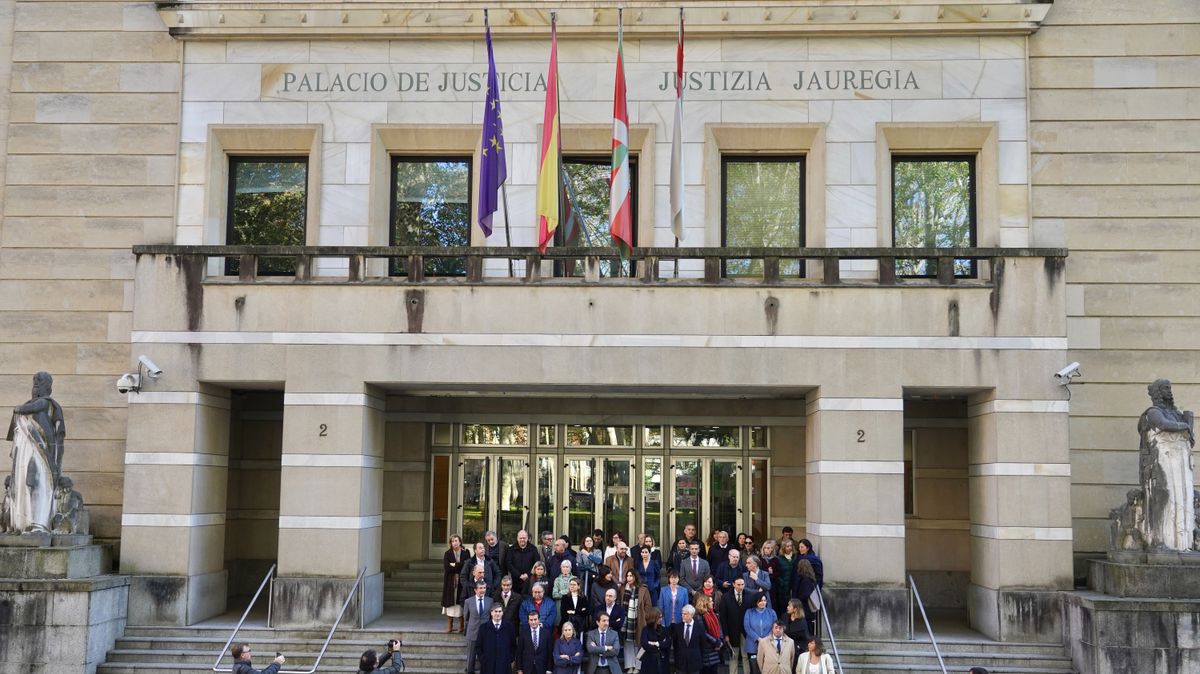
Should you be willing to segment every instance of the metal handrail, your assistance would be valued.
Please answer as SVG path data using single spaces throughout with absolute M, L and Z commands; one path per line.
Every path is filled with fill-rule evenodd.
M 827 605 L 819 585 L 814 587 L 817 593 L 821 608 L 820 613 L 828 635 L 836 664 L 836 668 L 839 673 L 844 671 L 840 657 L 836 641 L 828 615 Z
M 915 605 L 919 608 L 929 636 L 943 674 L 948 674 L 947 669 L 929 621 L 915 581 L 910 573 L 909 577 L 910 589 L 910 639 L 912 639 L 913 624 L 915 620 L 912 614 L 913 599 L 915 599 Z
M 312 667 L 306 670 L 280 670 L 278 674 L 314 674 L 327 650 L 334 634 L 339 626 L 344 614 L 355 594 L 359 589 L 367 570 L 367 567 L 363 567 L 349 593 L 335 621 L 331 627 L 324 643 Z M 365 602 L 360 601 L 360 620 L 362 613 L 362 604 Z
M 220 662 L 226 654 L 263 590 L 274 575 L 277 565 L 273 563 L 245 610 L 229 638 L 222 649 L 218 654 L 217 659 L 212 668 L 212 672 L 233 672 L 232 667 L 227 669 L 220 667 Z
M 290 670 L 284 669 L 278 670 L 278 674 L 314 674 L 327 650 L 334 634 L 355 594 L 359 590 L 368 567 L 363 567 L 343 604 L 335 621 L 331 627 L 316 660 L 310 668 L 305 670 Z M 252 599 L 218 657 L 211 671 L 224 673 L 233 672 L 232 668 L 219 668 L 220 662 L 232 643 L 262 591 L 274 574 L 277 565 L 273 564 Z M 363 617 L 363 606 L 364 602 L 360 601 L 360 625 Z

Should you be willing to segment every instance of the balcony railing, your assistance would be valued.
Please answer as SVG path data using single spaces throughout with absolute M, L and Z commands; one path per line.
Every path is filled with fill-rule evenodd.
M 1044 258 L 1048 269 L 1060 270 L 1068 251 L 1058 248 L 811 248 L 649 247 L 633 249 L 628 265 L 622 265 L 616 248 L 551 248 L 543 253 L 532 247 L 212 246 L 140 245 L 133 248 L 135 255 L 160 255 L 184 258 L 211 272 L 206 281 L 297 283 L 498 284 L 527 283 L 637 285 L 641 284 L 815 286 L 845 285 L 908 286 L 992 285 L 1004 258 Z M 937 272 L 927 277 L 904 277 L 896 274 L 897 260 L 926 260 Z M 452 260 L 461 274 L 441 276 L 426 275 L 426 262 Z M 285 261 L 286 274 L 259 274 L 261 260 Z M 971 277 L 955 276 L 955 260 L 976 261 L 978 273 Z M 237 275 L 222 275 L 227 260 L 236 260 Z M 851 265 L 844 271 L 840 263 L 870 261 L 875 265 Z M 334 261 L 330 270 L 317 265 L 322 260 Z M 392 273 L 403 268 L 403 276 Z

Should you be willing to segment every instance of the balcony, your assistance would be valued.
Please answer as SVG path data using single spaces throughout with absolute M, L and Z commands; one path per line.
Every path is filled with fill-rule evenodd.
M 730 247 L 636 248 L 623 272 L 610 273 L 622 264 L 616 248 L 549 248 L 543 253 L 532 247 L 391 247 L 345 246 L 303 247 L 146 245 L 133 248 L 137 256 L 171 256 L 207 271 L 206 283 L 327 283 L 429 285 L 539 283 L 561 285 L 572 284 L 694 286 L 756 285 L 767 286 L 954 286 L 991 287 L 1002 272 L 1006 258 L 1042 258 L 1048 271 L 1060 270 L 1067 254 L 1064 249 L 1048 248 L 734 248 Z M 935 273 L 916 277 L 897 276 L 896 261 L 924 260 Z M 427 263 L 450 263 L 463 274 L 427 275 Z M 261 261 L 285 262 L 291 273 L 259 274 Z M 955 261 L 973 261 L 976 272 L 967 277 L 955 274 Z M 319 269 L 324 261 L 332 261 L 334 272 Z M 730 266 L 738 266 L 752 273 L 734 274 Z M 237 270 L 235 275 L 214 273 L 222 268 Z M 236 266 L 224 267 L 219 261 L 236 261 Z M 406 270 L 400 275 L 389 272 L 398 269 Z

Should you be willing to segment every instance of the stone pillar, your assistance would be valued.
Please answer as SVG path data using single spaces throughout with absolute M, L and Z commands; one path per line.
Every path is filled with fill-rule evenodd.
M 343 617 L 343 625 L 358 625 L 370 622 L 382 614 L 383 576 L 380 572 L 382 509 L 382 484 L 385 418 L 383 398 L 364 393 L 320 393 L 289 390 L 285 394 L 279 530 L 279 567 L 273 587 L 272 625 L 290 627 L 315 626 L 327 627 L 333 623 L 360 570 L 367 568 L 363 586 Z
M 972 570 L 968 601 L 972 627 L 992 638 L 1005 641 L 1035 641 L 1058 642 L 1062 634 L 1059 590 L 1071 590 L 1073 581 L 1070 465 L 1068 435 L 1068 402 L 1057 400 L 1004 399 L 991 392 L 971 398 L 968 414 L 970 525 Z
M 893 637 L 906 631 L 908 616 L 908 596 L 905 587 L 905 531 L 903 491 L 903 401 L 900 396 L 866 398 L 833 396 L 824 388 L 807 396 L 807 446 L 807 532 L 824 564 L 825 593 L 835 634 L 858 637 Z
M 129 623 L 135 625 L 189 625 L 226 611 L 227 579 L 224 561 L 230 399 L 227 391 L 203 386 L 198 391 L 147 391 L 129 395 L 120 564 L 120 573 L 132 576 L 129 592 Z

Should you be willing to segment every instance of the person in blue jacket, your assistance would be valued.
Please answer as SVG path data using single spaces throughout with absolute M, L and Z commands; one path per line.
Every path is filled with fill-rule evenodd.
M 668 575 L 668 585 L 660 588 L 658 607 L 663 612 L 663 624 L 666 629 L 682 620 L 682 610 L 684 606 L 689 604 L 688 590 L 679 584 L 680 575 L 677 571 L 671 570 Z
M 771 633 L 772 627 L 777 617 L 774 611 L 768 607 L 768 598 L 766 593 L 760 593 L 757 597 L 754 607 L 746 611 L 743 618 L 743 630 L 745 637 L 743 641 L 745 651 L 748 656 L 751 674 L 760 674 L 760 669 L 757 662 L 757 652 L 759 640 Z
M 545 586 L 540 584 L 534 584 L 531 596 L 523 601 L 519 617 L 521 624 L 527 623 L 529 612 L 537 612 L 542 625 L 552 625 L 557 623 L 557 606 L 553 600 L 545 596 Z

